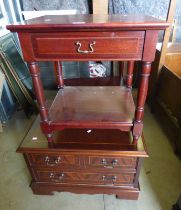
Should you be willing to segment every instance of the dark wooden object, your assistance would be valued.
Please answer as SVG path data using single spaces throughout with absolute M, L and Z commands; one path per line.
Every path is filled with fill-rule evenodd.
M 151 107 L 152 111 L 160 122 L 161 125 L 169 138 L 176 153 L 181 156 L 181 93 L 181 73 L 180 69 L 181 63 L 181 43 L 177 43 L 169 46 L 167 53 L 165 57 L 165 63 L 160 70 L 159 76 L 157 75 L 158 67 L 160 56 L 160 50 L 157 49 L 156 54 L 155 60 L 152 67 L 152 73 L 150 78 L 148 94 L 148 101 Z
M 104 86 L 119 86 L 120 84 L 120 76 L 112 76 L 108 77 L 104 77 L 88 78 L 76 78 L 68 79 L 64 79 L 64 84 L 68 86 L 101 86 L 99 85 Z
M 148 79 L 151 68 L 151 62 L 154 60 L 155 48 L 157 40 L 158 31 L 166 28 L 170 24 L 151 17 L 131 15 L 130 16 L 116 15 L 75 15 L 71 16 L 45 16 L 26 21 L 21 24 L 8 25 L 7 28 L 13 32 L 18 32 L 22 50 L 25 61 L 29 62 L 30 70 L 33 80 L 35 91 L 40 108 L 41 124 L 43 132 L 45 133 L 49 142 L 52 142 L 52 130 L 61 130 L 66 127 L 95 127 L 103 129 L 106 128 L 113 128 L 115 123 L 115 128 L 122 130 L 132 130 L 135 144 L 142 133 L 144 106 L 147 93 Z M 108 114 L 109 118 L 107 123 L 107 117 L 103 118 L 98 122 L 95 114 L 87 124 L 87 115 L 91 116 L 91 111 L 86 113 L 79 123 L 73 121 L 76 117 L 70 118 L 70 116 L 63 121 L 52 121 L 46 109 L 42 86 L 39 77 L 39 70 L 36 61 L 60 61 L 64 60 L 71 61 L 108 60 L 129 61 L 128 69 L 127 84 L 128 89 L 130 89 L 132 81 L 133 62 L 136 60 L 143 60 L 143 65 L 138 93 L 137 103 L 134 116 L 130 122 L 122 121 L 122 116 L 117 116 L 120 121 L 111 121 L 111 108 Z M 63 87 L 63 82 L 61 74 L 61 69 L 57 62 L 56 66 L 58 83 L 60 87 Z M 81 115 L 75 112 L 73 105 L 70 111 L 76 115 Z M 51 116 L 56 115 L 56 111 L 51 108 Z M 72 104 L 72 100 L 71 96 L 68 103 Z M 62 115 L 67 108 L 64 107 Z M 64 106 L 60 100 L 60 106 Z M 132 109 L 127 111 L 132 113 Z M 120 96 L 122 91 L 120 88 Z M 104 96 L 109 98 L 109 95 Z M 82 101 L 83 104 L 87 102 Z M 57 99 L 55 99 L 55 105 Z
M 119 62 L 119 76 L 121 81 L 122 79 L 122 82 L 120 82 L 128 88 L 132 89 L 133 74 L 135 61 L 131 61 L 125 62 L 121 61 L 123 62 Z M 126 71 L 126 75 L 124 75 L 125 69 Z
M 127 71 L 126 80 L 126 84 L 127 88 L 130 88 L 131 90 L 132 86 L 133 77 L 134 63 L 136 62 L 132 61 L 129 61 L 128 64 Z
M 39 119 L 37 119 L 23 141 L 17 151 L 23 153 L 28 167 L 32 177 L 31 188 L 35 194 L 45 194 L 52 195 L 54 191 L 67 191 L 76 193 L 99 194 L 116 194 L 118 198 L 129 199 L 137 199 L 140 191 L 138 179 L 140 171 L 141 163 L 142 159 L 148 156 L 146 150 L 143 136 L 138 141 L 138 146 L 131 144 L 131 134 L 127 132 L 122 132 L 115 129 L 111 130 L 101 129 L 92 129 L 91 132 L 85 129 L 66 129 L 60 132 L 54 134 L 54 138 L 57 143 L 53 149 L 49 148 L 45 137 L 41 132 L 39 124 Z
M 64 83 L 62 71 L 62 63 L 58 61 L 54 62 L 54 67 L 56 78 L 58 90 L 59 89 L 64 87 Z
M 33 19 L 20 24 L 10 25 L 6 27 L 13 32 L 18 32 L 18 34 L 24 58 L 29 64 L 35 91 L 40 109 L 41 124 L 41 128 L 48 140 L 47 142 L 44 135 L 41 134 L 39 126 L 37 126 L 38 120 L 34 125 L 17 151 L 23 153 L 32 176 L 32 181 L 31 188 L 35 194 L 52 194 L 53 191 L 66 191 L 80 193 L 97 193 L 116 194 L 118 198 L 137 199 L 139 192 L 139 183 L 138 181 L 142 158 L 147 156 L 142 134 L 143 124 L 144 106 L 146 98 L 148 85 L 148 80 L 151 68 L 151 62 L 154 60 L 155 48 L 157 40 L 158 31 L 166 28 L 169 24 L 154 18 L 143 16 L 101 15 L 75 15 L 73 16 L 46 16 Z M 64 87 L 60 62 L 63 61 L 93 61 L 107 60 L 128 61 L 128 68 L 126 80 L 126 87 L 114 86 L 104 86 L 100 87 L 90 86 L 82 87 L 78 86 L 74 87 Z M 46 105 L 37 61 L 54 61 L 56 76 L 59 90 L 49 110 Z M 136 107 L 134 104 L 131 92 L 134 62 L 138 60 L 143 61 Z
M 171 142 L 176 153 L 181 156 L 181 99 L 180 95 L 181 91 L 181 78 L 171 67 L 167 65 L 162 67 L 157 83 L 154 99 L 152 102 L 152 110 L 153 112 L 159 120 L 161 125 L 171 141 Z

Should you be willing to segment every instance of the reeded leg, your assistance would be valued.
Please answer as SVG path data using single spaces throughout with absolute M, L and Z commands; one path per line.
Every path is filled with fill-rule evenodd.
M 139 85 L 137 99 L 137 103 L 135 113 L 135 117 L 133 125 L 133 144 L 137 144 L 137 142 L 142 133 L 143 128 L 143 124 L 144 108 L 145 103 L 147 94 L 148 86 L 149 77 L 151 69 L 151 62 L 143 62 L 142 67 L 141 76 L 140 74 L 141 78 Z
M 132 86 L 133 77 L 134 63 L 136 62 L 132 61 L 128 61 L 127 73 L 126 80 L 126 84 L 127 88 L 130 88 L 131 90 Z
M 47 123 L 49 119 L 48 118 L 48 112 L 45 105 L 45 100 L 43 88 L 42 83 L 40 77 L 40 71 L 37 63 L 35 62 L 31 62 L 30 64 L 29 62 L 29 67 L 32 78 L 34 89 L 37 101 L 39 106 L 40 112 L 41 122 L 44 123 L 44 122 Z M 43 131 L 45 134 L 49 142 L 53 141 L 52 140 L 52 133 L 50 131 L 46 132 L 45 132 L 44 128 Z
M 57 84 L 59 89 L 62 88 L 64 88 L 64 83 L 62 71 L 62 63 L 58 61 L 55 61 L 54 64 L 54 69 L 56 77 Z

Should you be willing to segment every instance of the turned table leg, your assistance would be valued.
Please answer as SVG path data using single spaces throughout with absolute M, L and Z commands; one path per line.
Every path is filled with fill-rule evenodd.
M 135 112 L 135 116 L 133 124 L 133 144 L 137 144 L 137 142 L 142 133 L 143 128 L 143 124 L 144 108 L 145 103 L 147 94 L 148 86 L 149 77 L 151 69 L 151 62 L 143 62 L 142 67 L 140 78 L 139 89 L 138 87 L 137 103 Z
M 44 123 L 48 123 L 49 119 L 48 116 L 48 112 L 45 105 L 45 100 L 43 88 L 42 83 L 40 77 L 40 71 L 37 63 L 35 62 L 31 62 L 29 63 L 28 63 L 30 71 L 32 77 L 33 85 L 37 101 L 39 106 L 41 121 Z M 45 132 L 44 128 L 43 131 L 45 134 L 49 142 L 52 142 L 52 132 L 48 131 Z
M 135 61 L 128 61 L 127 64 L 126 62 L 127 66 L 125 65 L 125 62 L 121 61 L 119 63 L 119 71 L 120 79 L 122 79 L 126 86 L 127 87 L 131 89 L 132 87 L 133 75 L 134 65 Z M 124 82 L 124 75 L 123 77 L 124 73 L 124 70 L 125 66 L 127 67 L 127 69 L 126 79 Z
M 136 62 L 132 61 L 128 61 L 127 73 L 126 78 L 126 84 L 127 88 L 128 88 L 132 89 L 132 85 L 133 77 L 134 63 Z
M 62 71 L 62 63 L 59 61 L 55 61 L 54 64 L 54 69 L 56 77 L 57 84 L 59 89 L 62 88 L 64 88 L 64 83 Z

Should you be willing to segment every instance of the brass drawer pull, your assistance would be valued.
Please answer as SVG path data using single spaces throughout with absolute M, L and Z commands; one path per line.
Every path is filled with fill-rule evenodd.
M 85 54 L 92 53 L 94 52 L 93 45 L 94 45 L 97 43 L 94 41 L 89 44 L 89 46 L 90 50 L 82 50 L 80 49 L 82 45 L 81 42 L 77 41 L 75 44 L 78 46 L 77 51 L 79 53 Z
M 65 173 L 61 173 L 60 176 L 59 174 L 55 180 L 55 174 L 54 173 L 50 173 L 50 177 L 49 175 L 50 179 L 50 181 L 54 182 L 58 182 L 62 181 L 65 175 L 63 174 Z
M 53 167 L 54 166 L 58 165 L 60 163 L 61 157 L 60 156 L 56 158 L 51 161 L 51 160 L 47 155 L 45 158 L 46 165 L 49 166 Z
M 115 159 L 109 164 L 108 164 L 106 159 L 102 159 L 101 163 L 103 164 L 104 168 L 110 168 L 110 169 L 115 167 L 118 163 L 118 161 L 119 160 Z
M 116 179 L 117 181 L 117 176 L 107 176 L 103 175 L 102 178 L 103 181 L 111 181 L 113 185 L 114 183 L 115 185 Z

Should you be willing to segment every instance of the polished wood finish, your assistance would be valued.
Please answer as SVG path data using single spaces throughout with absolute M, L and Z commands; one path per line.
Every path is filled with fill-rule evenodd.
M 134 66 L 135 62 L 133 61 L 129 61 L 128 64 L 127 71 L 126 80 L 126 84 L 127 88 L 133 89 L 132 88 L 133 74 Z
M 25 154 L 33 179 L 31 186 L 35 194 L 52 194 L 52 191 L 67 191 L 81 193 L 98 193 L 117 194 L 118 198 L 137 199 L 139 192 L 139 185 L 138 180 L 141 164 L 141 158 L 147 156 L 142 138 L 144 108 L 147 92 L 148 84 L 148 80 L 151 68 L 151 63 L 154 59 L 158 33 L 161 30 L 165 29 L 169 24 L 154 18 L 144 16 L 140 15 L 84 15 L 62 16 L 48 16 L 40 17 L 17 24 L 6 26 L 13 32 L 18 32 L 20 42 L 24 58 L 29 64 L 35 91 L 40 108 L 41 122 L 41 127 L 48 140 L 43 148 L 39 148 L 37 143 L 35 147 L 21 146 L 18 150 Z M 59 87 L 63 87 L 63 82 L 62 73 L 59 61 L 90 61 L 109 60 L 128 61 L 128 67 L 126 83 L 126 87 L 113 86 L 111 87 L 67 87 L 59 90 L 49 110 L 46 109 L 42 85 L 39 76 L 39 70 L 36 62 L 45 60 L 55 62 L 57 80 Z M 143 61 L 136 105 L 135 107 L 131 94 L 132 78 L 134 62 L 138 60 Z M 139 142 L 143 145 L 140 151 Z M 38 137 L 42 139 L 42 135 Z
M 55 191 L 62 192 L 69 192 L 83 194 L 108 194 L 113 195 L 111 194 L 116 194 L 116 196 L 119 200 L 120 199 L 137 200 L 139 195 L 140 189 L 139 187 L 135 188 L 129 187 L 131 188 L 121 187 L 117 188 L 113 186 L 108 187 L 102 186 L 83 185 L 72 185 L 74 184 L 69 185 L 65 185 L 61 184 L 61 185 L 49 183 L 36 182 L 32 182 L 31 185 L 32 190 L 34 194 L 43 195 L 53 195 L 54 190 Z
M 56 61 L 55 63 L 54 61 L 54 69 L 56 77 L 57 85 L 58 89 L 63 88 L 64 88 L 64 83 L 62 69 L 62 63 L 60 61 Z
M 131 144 L 132 138 L 130 132 L 122 132 L 116 129 L 113 130 L 111 129 L 65 129 L 60 132 L 54 132 L 55 144 L 53 151 L 56 153 L 61 149 L 62 152 L 67 152 L 67 149 L 69 149 L 68 155 L 72 155 L 72 151 L 73 152 L 79 155 L 81 150 L 88 150 L 92 151 L 91 154 L 98 157 L 101 150 L 107 157 L 112 156 L 120 156 L 120 150 L 123 155 L 124 153 L 124 157 L 133 157 L 136 151 L 137 157 L 146 157 L 147 155 L 146 147 L 143 140 L 143 143 L 141 143 L 140 138 L 137 145 Z M 48 150 L 48 143 L 45 136 L 41 132 L 39 124 L 39 119 L 38 117 L 30 130 L 27 134 L 18 151 L 25 153 L 32 147 L 31 153 L 37 153 L 35 152 L 50 154 L 52 150 Z M 86 155 L 86 151 L 84 151 Z M 76 153 L 75 151 L 76 148 Z
M 121 61 L 120 63 L 119 61 L 119 72 L 120 80 L 122 80 L 122 84 L 124 84 L 127 88 L 132 89 L 133 73 L 134 69 L 135 61 L 131 61 L 125 62 Z M 125 69 L 126 71 L 126 76 L 125 73 Z
M 143 136 L 139 139 L 137 147 L 131 143 L 131 137 L 130 133 L 116 130 L 105 130 L 95 129 L 90 131 L 85 129 L 66 129 L 53 135 L 56 140 L 56 146 L 52 149 L 48 147 L 48 143 L 39 126 L 39 119 L 37 119 L 19 147 L 17 151 L 23 153 L 32 177 L 31 188 L 35 194 L 45 194 L 52 195 L 54 191 L 66 191 L 78 193 L 86 193 L 91 194 L 95 193 L 116 194 L 118 198 L 131 199 L 137 199 L 139 194 L 139 187 L 138 178 L 139 176 L 141 159 L 148 156 L 144 142 Z
M 68 60 L 99 60 L 118 60 L 122 59 L 127 60 L 141 60 L 143 44 L 144 40 L 144 32 L 142 31 L 126 32 L 128 31 L 123 31 L 119 32 L 88 32 L 80 32 L 77 34 L 71 32 L 53 33 L 43 33 L 28 34 L 31 38 L 34 60 L 55 60 L 59 59 Z M 78 52 L 79 46 L 75 45 L 78 41 L 81 45 L 80 52 Z M 96 43 L 92 45 L 93 51 L 90 50 L 90 44 L 94 42 Z M 91 53 L 83 53 L 89 51 Z M 26 60 L 29 61 L 29 59 L 25 57 Z
M 42 83 L 40 77 L 40 71 L 37 63 L 35 62 L 31 62 L 33 63 L 29 63 L 29 67 L 32 78 L 34 89 L 38 104 L 39 104 L 40 114 L 41 118 L 41 122 L 47 123 L 49 120 L 47 109 L 45 103 L 45 99 L 43 89 Z M 47 130 L 45 132 L 46 137 L 47 135 L 47 140 L 50 142 L 52 142 L 52 135 L 51 131 Z
M 154 59 L 155 48 L 157 40 L 158 30 L 166 28 L 169 24 L 162 21 L 144 16 L 102 15 L 77 15 L 75 16 L 48 16 L 36 18 L 32 20 L 27 21 L 22 24 L 9 25 L 7 28 L 18 33 L 24 57 L 26 61 L 30 62 L 30 71 L 38 71 L 34 61 L 49 60 L 115 60 L 129 60 L 128 67 L 127 82 L 127 87 L 130 88 L 132 81 L 133 61 L 130 60 L 144 60 L 142 77 L 139 91 L 135 115 L 135 119 L 132 119 L 133 128 L 134 144 L 142 133 L 142 127 L 143 109 L 145 101 L 148 77 L 147 69 L 149 72 L 151 63 Z M 94 122 L 94 116 L 91 122 L 91 117 L 87 112 L 82 116 L 86 119 L 79 123 L 74 116 L 71 120 L 74 107 L 69 107 L 70 114 L 66 112 L 68 118 L 64 120 L 64 124 L 58 124 L 57 120 L 59 119 L 60 114 L 56 115 L 57 110 L 53 111 L 58 105 L 55 101 L 55 106 L 50 111 L 48 117 L 43 102 L 44 100 L 42 86 L 39 79 L 33 79 L 37 99 L 40 105 L 40 110 L 42 118 L 42 126 L 43 132 L 47 135 L 48 141 L 52 142 L 51 132 L 56 129 L 60 130 L 68 126 L 73 127 L 91 127 L 94 123 L 94 127 L 103 128 L 111 128 L 108 121 L 108 126 L 105 122 L 107 118 Z M 117 116 L 121 121 L 116 120 L 115 127 L 121 129 L 122 125 L 126 125 L 125 130 L 129 130 L 130 121 L 123 120 L 118 116 L 113 115 L 113 124 Z M 57 71 L 57 78 L 59 82 L 59 86 L 63 87 L 63 82 L 61 69 L 59 64 L 55 62 Z M 88 115 L 90 118 L 89 123 L 85 124 Z M 63 103 L 59 101 L 60 105 L 66 110 Z M 69 102 L 73 99 L 73 92 Z M 97 112 L 90 113 L 94 115 L 98 113 Z M 52 121 L 56 121 L 57 122 L 53 124 Z M 53 114 L 53 120 L 51 119 Z
M 134 104 L 130 90 L 123 87 L 116 86 L 106 87 L 108 86 L 96 87 L 91 87 L 87 86 L 81 87 L 82 86 L 73 87 L 69 86 L 58 92 L 50 108 L 49 112 L 49 116 L 50 120 L 49 125 L 50 130 L 61 130 L 68 127 L 75 128 L 117 128 L 121 130 L 130 130 L 132 125 L 134 109 Z M 46 129 L 47 122 L 42 122 L 42 127 Z
M 29 63 L 29 67 L 32 78 L 34 89 L 38 103 L 39 104 L 41 120 L 46 122 L 47 120 L 48 122 L 48 115 L 47 110 L 45 104 L 45 99 L 43 89 L 42 83 L 40 77 L 40 71 L 37 63 L 33 62 L 31 63 Z
M 104 86 L 119 86 L 120 84 L 120 76 L 113 76 L 113 74 L 111 74 L 110 78 L 109 76 L 105 77 L 88 78 L 76 78 L 68 79 L 64 79 L 64 84 L 68 86 L 101 86 L 99 85 Z
M 31 165 L 38 166 L 43 166 L 61 168 L 68 168 L 68 169 L 72 168 L 74 169 L 77 164 L 78 166 L 78 161 L 76 157 L 72 155 L 61 155 L 61 156 L 57 153 L 52 154 L 47 154 L 43 155 L 39 154 L 33 154 L 29 155 L 29 159 L 31 163 Z
M 154 59 L 155 49 L 159 29 L 165 29 L 169 24 L 154 18 L 139 15 L 139 16 L 132 15 L 128 16 L 120 15 L 75 15 L 71 16 L 49 16 L 41 17 L 26 21 L 21 24 L 8 25 L 7 28 L 18 33 L 24 57 L 30 64 L 30 71 L 38 71 L 38 67 L 33 62 L 45 60 L 55 61 L 56 74 L 59 87 L 63 87 L 62 71 L 59 64 L 60 59 L 69 61 L 76 60 L 84 61 L 89 60 L 113 60 L 128 61 L 128 69 L 126 82 L 126 86 L 130 89 L 132 85 L 132 77 L 134 62 L 136 60 L 143 60 L 143 69 L 141 75 L 141 80 L 138 93 L 135 118 L 129 115 L 135 111 L 130 106 L 127 94 L 124 95 L 125 99 L 122 98 L 122 92 L 118 103 L 117 97 L 113 97 L 109 94 L 105 95 L 105 100 L 101 95 L 102 101 L 97 100 L 96 94 L 92 95 L 87 91 L 82 90 L 80 91 L 75 90 L 68 93 L 65 89 L 65 93 L 59 92 L 49 112 L 48 117 L 43 104 L 44 100 L 42 86 L 39 79 L 33 79 L 38 102 L 39 102 L 42 119 L 41 123 L 43 132 L 47 135 L 48 142 L 52 142 L 52 136 L 51 132 L 54 130 L 61 130 L 68 127 L 81 128 L 115 128 L 123 130 L 128 130 L 132 129 L 135 145 L 142 132 L 143 122 L 142 124 L 144 106 L 147 90 L 149 71 L 150 73 L 151 63 Z M 111 105 L 115 101 L 120 107 L 120 113 L 117 107 Z M 96 88 L 93 92 L 101 94 L 100 88 Z M 107 107 L 106 113 L 102 114 L 101 108 Z M 128 112 L 129 117 L 125 118 Z M 69 98 L 66 102 L 64 98 Z M 125 114 L 122 108 L 122 106 L 125 110 Z M 85 110 L 88 106 L 89 110 Z M 80 106 L 83 111 L 80 111 Z M 77 99 L 75 100 L 75 94 Z M 123 101 L 123 107 L 121 104 Z
M 144 62 L 142 66 L 142 70 L 140 76 L 140 80 L 138 93 L 137 98 L 137 102 L 135 114 L 135 118 L 133 128 L 133 143 L 136 144 L 139 137 L 142 133 L 143 125 L 143 123 L 144 107 L 146 99 L 147 94 L 148 86 L 149 77 L 151 69 L 151 63 L 149 62 Z
M 36 170 L 38 181 L 42 182 L 59 183 L 80 184 L 99 185 L 114 185 L 114 186 L 122 184 L 131 184 L 133 183 L 134 175 L 133 173 L 115 173 L 117 172 L 112 173 L 104 172 L 105 173 L 87 172 L 79 172 L 60 170 L 56 172 L 55 170 L 44 170 L 38 169 L 40 170 Z
M 114 14 L 112 15 L 82 15 L 54 15 L 49 16 L 49 15 L 39 17 L 34 19 L 26 20 L 22 23 L 8 25 L 6 28 L 14 32 L 27 31 L 25 32 L 46 31 L 88 31 L 92 30 L 94 31 L 115 30 L 113 31 L 125 30 L 125 29 L 133 31 L 138 30 L 152 30 L 156 29 L 159 30 L 163 30 L 170 25 L 169 24 L 156 18 L 139 14 L 127 15 Z

